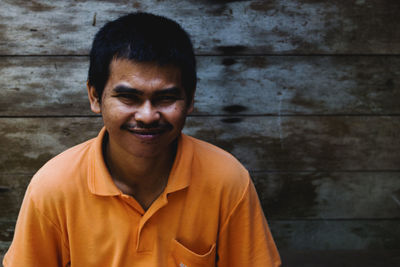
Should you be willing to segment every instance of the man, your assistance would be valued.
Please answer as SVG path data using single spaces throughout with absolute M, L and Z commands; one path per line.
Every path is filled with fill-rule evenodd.
M 18 219 L 12 244 L 4 259 L 4 266 L 86 266 L 109 266 L 114 267 L 137 266 L 178 266 L 182 267 L 205 266 L 231 267 L 236 266 L 280 266 L 280 259 L 266 222 L 254 187 L 245 168 L 230 154 L 214 146 L 181 133 L 187 115 L 192 112 L 196 82 L 195 58 L 190 38 L 179 25 L 169 19 L 145 13 L 136 13 L 127 15 L 105 25 L 97 34 L 92 45 L 88 81 L 88 94 L 92 111 L 102 115 L 104 127 L 96 138 L 67 150 L 46 163 L 33 178 L 27 190 Z

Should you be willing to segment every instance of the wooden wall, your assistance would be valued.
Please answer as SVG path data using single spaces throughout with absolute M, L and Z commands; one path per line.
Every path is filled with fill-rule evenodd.
M 25 189 L 33 173 L 51 157 L 71 146 L 96 135 L 101 126 L 101 119 L 90 112 L 85 87 L 89 48 L 94 34 L 104 23 L 130 11 L 148 11 L 175 19 L 192 35 L 197 56 L 199 81 L 195 113 L 188 120 L 185 132 L 218 145 L 236 155 L 251 172 L 277 244 L 286 266 L 393 266 L 400 263 L 400 195 L 400 25 L 399 20 L 400 2 L 396 0 L 353 0 L 349 1 L 295 0 L 246 1 L 202 0 L 171 0 L 103 1 L 83 0 L 44 1 L 0 0 L 0 260 L 12 240 L 14 224 Z

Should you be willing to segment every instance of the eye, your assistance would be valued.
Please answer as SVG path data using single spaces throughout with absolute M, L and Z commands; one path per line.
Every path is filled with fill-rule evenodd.
M 153 104 L 170 104 L 175 102 L 181 98 L 175 95 L 160 95 L 155 98 L 153 102 L 155 103 Z
M 140 102 L 141 101 L 139 97 L 137 95 L 133 94 L 118 94 L 114 97 L 117 97 L 121 101 L 125 103 L 131 104 L 135 104 Z

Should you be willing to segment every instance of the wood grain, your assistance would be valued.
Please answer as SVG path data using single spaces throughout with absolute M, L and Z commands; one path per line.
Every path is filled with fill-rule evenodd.
M 198 61 L 198 85 L 194 115 L 187 120 L 186 133 L 213 143 L 233 153 L 250 170 L 279 250 L 299 253 L 283 254 L 284 266 L 375 266 L 397 266 L 400 261 L 399 255 L 384 250 L 400 250 L 400 141 L 398 137 L 400 128 L 400 35 L 398 19 L 400 2 L 395 0 L 322 1 L 318 0 L 246 1 L 215 0 L 185 1 L 138 0 L 134 1 L 88 0 L 39 1 L 1 0 L 0 8 L 0 261 L 11 241 L 16 218 L 26 187 L 35 171 L 56 154 L 97 134 L 102 125 L 101 118 L 92 116 L 88 104 L 85 85 L 88 62 L 87 55 L 95 32 L 106 22 L 129 12 L 147 11 L 173 18 L 183 25 L 193 38 Z
M 360 171 L 399 171 L 399 160 L 400 140 L 397 133 L 400 128 L 400 117 L 356 117 L 352 116 L 326 117 L 311 116 L 301 117 L 262 117 L 189 117 L 184 132 L 210 142 L 234 154 L 249 169 L 253 171 Z M 0 118 L 0 136 L 2 144 L 0 148 L 0 172 L 9 174 L 18 173 L 34 172 L 51 157 L 72 146 L 96 135 L 102 124 L 101 118 L 59 118 Z
M 301 266 L 314 267 L 353 267 L 357 266 L 370 267 L 395 266 L 400 266 L 400 250 L 375 250 L 371 249 L 359 250 L 344 250 L 320 250 L 312 251 L 280 250 L 280 255 L 283 262 L 283 266 L 288 267 L 297 267 Z
M 311 114 L 327 115 L 350 114 L 377 115 L 400 114 L 400 57 L 371 57 L 367 56 L 331 57 L 293 57 L 289 56 L 243 57 L 198 57 L 198 88 L 196 94 L 194 115 L 300 115 Z M 93 115 L 89 108 L 85 82 L 87 77 L 88 57 L 3 57 L 0 64 L 0 116 L 82 116 Z
M 374 220 L 379 219 L 400 219 L 400 203 L 396 197 L 400 189 L 400 172 L 276 172 L 270 173 L 260 172 L 256 172 L 251 174 L 256 186 L 264 211 L 269 219 L 280 220 L 286 219 L 287 220 L 303 218 L 306 219 L 362 219 L 366 220 L 370 219 Z
M 285 0 L 281 1 L 211 1 L 207 0 L 195 1 L 159 1 L 155 0 L 145 1 L 121 1 L 117 3 L 110 0 L 97 1 L 93 0 L 77 1 L 70 0 L 58 1 L 40 1 L 2 0 L 0 11 L 0 55 L 77 55 L 87 54 L 94 34 L 104 23 L 129 12 L 140 11 L 147 11 L 170 17 L 178 21 L 192 36 L 197 54 L 317 54 L 325 53 L 332 54 L 388 54 L 400 52 L 400 33 L 398 29 L 398 12 L 400 5 L 397 0 L 366 0 L 354 2 L 336 1 Z
M 277 244 L 278 248 L 283 248 L 289 250 L 357 250 L 370 249 L 374 250 L 391 249 L 400 249 L 400 245 L 398 241 L 400 238 L 400 226 L 397 220 L 311 220 L 281 221 L 269 220 L 271 231 Z

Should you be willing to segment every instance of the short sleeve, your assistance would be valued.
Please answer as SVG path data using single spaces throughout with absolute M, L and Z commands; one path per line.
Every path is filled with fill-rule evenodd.
M 13 267 L 22 266 L 26 267 L 41 266 L 66 266 L 68 262 L 68 250 L 63 240 L 59 227 L 55 224 L 39 210 L 35 206 L 35 202 L 31 199 L 29 187 L 23 201 L 18 218 L 12 243 L 4 258 L 3 263 L 4 267 Z
M 218 240 L 218 257 L 217 266 L 220 267 L 252 266 L 277 267 L 281 265 L 280 257 L 271 234 L 254 186 L 249 177 L 249 183 L 242 197 L 233 210 L 225 223 L 221 229 Z

